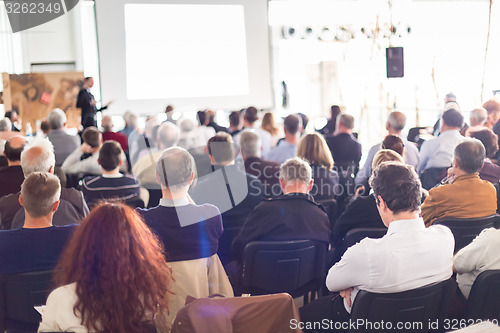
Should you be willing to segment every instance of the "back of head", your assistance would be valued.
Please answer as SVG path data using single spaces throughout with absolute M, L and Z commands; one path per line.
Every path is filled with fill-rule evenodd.
M 463 125 L 464 119 L 461 113 L 458 111 L 454 109 L 450 109 L 450 110 L 445 111 L 442 116 L 442 119 L 444 123 L 445 124 L 449 127 L 456 128 L 461 128 Z
M 95 127 L 91 126 L 91 127 L 86 128 L 82 134 L 82 138 L 83 142 L 84 142 L 93 148 L 96 148 L 100 146 L 102 141 L 102 135 L 100 131 Z
M 349 130 L 352 130 L 354 127 L 354 117 L 351 115 L 342 113 L 342 114 L 339 115 L 337 119 L 337 123 L 343 127 Z
M 262 120 L 261 127 L 272 134 L 277 134 L 278 129 L 276 126 L 275 118 L 273 113 L 271 112 L 266 112 L 263 117 Z
M 240 126 L 241 122 L 241 113 L 238 111 L 233 111 L 229 116 L 229 117 L 230 126 L 236 128 Z
M 47 134 L 50 132 L 51 128 L 49 123 L 47 119 L 43 119 L 40 124 L 40 128 L 42 132 L 42 133 Z
M 399 155 L 403 156 L 404 152 L 404 144 L 402 140 L 399 136 L 391 135 L 387 135 L 389 136 L 386 136 L 382 143 L 382 149 L 387 149 L 392 150 L 399 154 Z
M 302 128 L 302 121 L 301 117 L 295 114 L 291 114 L 286 117 L 284 121 L 284 128 L 286 133 L 292 135 L 299 133 Z
M 308 184 L 312 179 L 312 171 L 311 167 L 309 163 L 297 157 L 286 160 L 281 166 L 280 169 L 280 178 L 286 183 L 296 182 L 300 182 L 304 184 Z
M 50 213 L 55 202 L 59 201 L 61 189 L 59 179 L 54 175 L 47 172 L 34 172 L 26 177 L 21 187 L 21 194 L 23 207 L 31 217 L 36 218 L 47 216 Z
M 113 125 L 114 127 L 112 117 L 108 115 L 106 115 L 102 117 L 102 127 L 104 132 L 108 132 L 112 131 Z
M 5 131 L 11 131 L 12 127 L 12 124 L 9 118 L 5 117 L 6 118 L 0 119 L 0 132 Z
M 57 108 L 56 108 L 49 113 L 48 117 L 48 121 L 51 129 L 56 130 L 63 128 L 67 121 L 67 118 L 65 114 L 61 109 Z
M 401 132 L 404 128 L 406 124 L 406 117 L 404 113 L 398 111 L 394 111 L 390 113 L 388 117 L 387 122 L 389 124 L 390 128 L 396 132 Z
M 178 144 L 180 137 L 180 131 L 179 127 L 174 124 L 170 122 L 164 122 L 159 128 L 157 134 L 157 141 L 161 148 L 164 149 L 176 146 Z
M 394 214 L 405 212 L 414 212 L 420 210 L 421 196 L 421 183 L 419 178 L 413 167 L 397 162 L 384 162 L 373 170 L 372 176 L 370 178 L 369 183 L 374 192 L 378 204 L 379 200 L 378 196 L 382 197 L 390 211 Z
M 196 172 L 194 159 L 188 151 L 179 147 L 173 147 L 165 150 L 159 159 L 156 166 L 156 172 L 161 186 L 168 188 L 171 190 L 188 186 L 191 178 Z
M 251 124 L 255 123 L 258 119 L 258 112 L 256 108 L 252 106 L 249 106 L 245 111 L 244 115 L 244 119 L 250 124 Z
M 330 171 L 334 166 L 334 162 L 332 157 L 331 152 L 325 140 L 322 136 L 317 133 L 312 133 L 304 136 L 299 142 L 297 148 L 297 157 L 298 157 L 308 162 L 312 165 L 317 165 L 325 168 Z
M 342 112 L 340 106 L 336 105 L 332 105 L 330 109 L 330 115 L 332 120 L 336 121 L 337 118 L 340 113 Z
M 477 139 L 482 143 L 485 148 L 486 153 L 486 157 L 493 158 L 499 149 L 498 141 L 498 137 L 491 129 L 487 128 L 482 129 L 477 131 L 470 132 L 470 137 Z
M 297 113 L 297 115 L 301 118 L 302 124 L 301 129 L 302 127 L 302 131 L 301 132 L 306 129 L 309 122 L 309 117 L 303 113 Z
M 483 108 L 487 110 L 488 115 L 492 114 L 493 113 L 499 113 L 500 111 L 500 99 L 496 98 L 492 98 L 483 104 Z
M 21 164 L 25 178 L 29 175 L 34 172 L 51 172 L 48 170 L 54 170 L 55 164 L 55 158 L 54 149 L 52 143 L 48 139 L 44 138 L 40 138 L 33 141 L 30 145 L 26 147 L 21 154 Z
M 168 293 L 171 292 L 172 274 L 164 258 L 163 248 L 157 238 L 133 209 L 122 203 L 102 203 L 95 207 L 75 231 L 59 262 L 56 277 L 58 285 L 76 284 L 76 295 L 75 312 L 82 314 L 83 324 L 89 331 L 100 332 L 142 332 L 141 327 L 142 322 L 154 319 L 159 328 L 165 329 L 165 313 L 168 309 Z
M 116 169 L 120 164 L 123 151 L 122 150 L 121 146 L 118 142 L 113 140 L 110 140 L 103 143 L 101 148 L 99 151 L 98 161 L 102 168 L 106 171 L 112 171 Z
M 483 165 L 486 155 L 486 151 L 484 146 L 481 141 L 471 138 L 466 138 L 455 147 L 454 154 L 458 167 L 463 171 L 470 174 L 475 173 L 480 171 Z
M 372 170 L 373 170 L 383 163 L 386 162 L 392 161 L 393 162 L 397 162 L 403 164 L 404 164 L 404 161 L 400 154 L 399 154 L 392 150 L 386 149 L 380 149 L 375 155 L 372 164 Z
M 205 111 L 199 111 L 197 112 L 197 116 L 200 125 L 206 125 L 208 122 L 207 112 Z
M 251 131 L 243 131 L 240 136 L 240 143 L 239 141 L 241 152 L 243 158 L 257 157 L 261 157 L 262 147 L 261 139 L 255 132 Z
M 208 140 L 207 147 L 208 153 L 217 164 L 225 164 L 234 160 L 236 156 L 235 148 L 233 142 L 232 137 L 228 133 L 220 132 Z
M 14 136 L 6 141 L 4 149 L 4 153 L 6 157 L 9 161 L 14 162 L 20 161 L 21 154 L 27 142 L 23 137 L 19 136 Z
M 488 114 L 487 110 L 481 107 L 482 108 L 477 108 L 472 110 L 470 114 L 470 118 L 471 126 L 479 126 L 484 125 L 488 117 Z

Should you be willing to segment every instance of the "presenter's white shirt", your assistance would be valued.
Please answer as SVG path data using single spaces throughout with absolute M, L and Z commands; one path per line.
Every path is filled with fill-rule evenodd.
M 352 305 L 359 290 L 377 293 L 393 293 L 405 291 L 421 287 L 448 279 L 452 274 L 454 243 L 454 238 L 451 232 L 447 227 L 437 225 L 426 228 L 422 219 L 418 219 L 394 221 L 390 224 L 386 235 L 379 239 L 372 239 L 366 238 L 346 251 L 341 260 L 330 269 L 326 281 L 327 288 L 332 291 L 340 291 L 352 287 L 351 300 Z M 351 309 L 344 300 L 345 309 L 350 313 Z

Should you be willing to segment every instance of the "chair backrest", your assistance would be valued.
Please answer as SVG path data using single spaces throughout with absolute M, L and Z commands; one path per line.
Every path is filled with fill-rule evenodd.
M 495 226 L 500 220 L 500 215 L 496 214 L 490 216 L 475 218 L 441 218 L 436 220 L 433 224 L 448 226 L 453 233 L 455 240 L 455 252 L 470 244 L 475 237 L 480 234 L 483 229 L 495 227 Z
M 497 213 L 500 213 L 500 183 L 496 183 L 494 184 L 493 184 L 496 190 L 497 198 Z M 500 228 L 500 222 L 499 222 L 496 227 L 497 229 Z
M 25 273 L 0 276 L 0 281 L 1 285 L 0 292 L 0 332 L 3 329 L 33 329 L 36 331 L 40 322 L 41 318 L 40 314 L 33 307 L 37 305 L 45 305 L 47 297 L 51 290 L 51 282 L 54 271 L 46 271 Z
M 473 319 L 490 320 L 500 320 L 500 270 L 487 270 L 479 274 L 474 282 L 470 292 L 467 304 L 467 318 Z
M 218 254 L 221 261 L 224 265 L 233 260 L 231 249 L 232 243 L 235 237 L 237 236 L 241 229 L 241 225 L 237 227 L 225 227 L 222 234 L 219 239 L 219 243 Z
M 322 205 L 326 212 L 329 218 L 330 224 L 330 230 L 333 231 L 334 226 L 337 219 L 337 213 L 338 207 L 337 202 L 334 198 L 330 198 L 332 199 L 329 199 L 317 201 L 317 203 Z
M 448 312 L 456 286 L 451 278 L 444 281 L 427 286 L 403 292 L 382 294 L 360 291 L 357 295 L 353 305 L 350 318 L 353 323 L 362 320 L 366 323 L 386 323 L 386 328 L 389 328 L 388 323 L 391 323 L 392 329 L 383 329 L 384 332 L 392 331 L 395 332 L 407 331 L 416 332 L 426 332 L 430 330 L 429 323 L 437 321 L 442 324 Z M 351 332 L 372 332 L 376 330 L 368 325 L 363 325 Z M 397 328 L 398 323 L 405 325 L 414 325 L 411 327 Z
M 429 168 L 423 171 L 421 175 L 420 175 L 422 186 L 424 189 L 429 190 L 441 182 L 441 181 L 446 175 L 446 170 L 449 168 L 445 167 L 447 168 Z
M 324 277 L 324 271 L 327 247 L 325 243 L 309 240 L 296 240 L 294 241 L 258 241 L 249 243 L 245 248 L 243 255 L 242 284 L 246 290 L 253 290 L 256 294 L 258 289 L 263 292 L 272 293 L 288 292 L 293 296 L 303 294 L 308 291 L 313 291 L 319 288 L 318 281 L 322 281 Z M 311 283 L 311 290 L 303 290 L 302 288 L 309 285 Z
M 69 202 L 65 200 L 60 200 L 58 210 L 54 214 L 52 222 L 54 226 L 62 226 L 66 225 L 79 223 L 81 219 L 81 214 L 77 210 L 74 205 Z M 14 217 L 12 221 L 11 229 L 18 229 L 23 227 L 25 219 L 25 211 L 22 206 L 18 211 Z
M 356 228 L 347 232 L 346 236 L 345 236 L 343 244 L 346 249 L 354 245 L 359 242 L 365 238 L 376 238 L 374 239 L 382 238 L 387 232 L 387 228 Z

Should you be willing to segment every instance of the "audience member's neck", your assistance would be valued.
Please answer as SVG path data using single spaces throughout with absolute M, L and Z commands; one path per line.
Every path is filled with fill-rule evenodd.
M 50 227 L 52 226 L 52 222 L 53 212 L 45 216 L 36 218 L 30 216 L 29 214 L 25 209 L 25 219 L 23 228 L 32 229 L 45 228 Z
M 221 162 L 213 161 L 212 164 L 213 166 L 218 167 L 222 167 L 226 166 L 233 165 L 235 164 L 234 160 L 230 161 L 225 161 Z
M 309 192 L 308 185 L 301 182 L 289 182 L 291 183 L 287 183 L 283 189 L 283 193 L 286 195 L 288 194 L 295 193 L 308 194 Z
M 291 144 L 292 144 L 296 145 L 298 142 L 300 138 L 300 133 L 298 132 L 295 134 L 290 134 L 286 132 L 285 133 L 285 141 Z
M 102 170 L 102 174 L 105 175 L 111 176 L 116 175 L 118 175 L 120 172 L 120 166 L 117 166 L 114 170 L 108 171 L 103 168 L 101 168 Z
M 420 215 L 420 213 L 421 212 L 417 211 L 408 212 L 410 211 L 406 211 L 395 214 L 393 214 L 389 217 L 387 217 L 388 221 L 384 221 L 387 226 L 391 223 L 395 221 L 405 220 L 409 220 L 418 219 Z
M 352 134 L 352 130 L 344 127 L 339 127 L 337 131 L 337 134 Z
M 19 166 L 21 165 L 21 161 L 19 160 L 20 161 L 15 161 L 7 160 L 9 168 L 11 166 Z
M 255 126 L 255 122 L 253 122 L 251 123 L 245 120 L 244 123 L 244 128 L 254 128 Z
M 186 186 L 172 191 L 168 188 L 162 187 L 162 198 L 172 200 L 176 200 L 183 199 L 188 197 L 188 194 L 189 186 Z
M 455 130 L 459 131 L 460 129 L 460 127 L 451 127 L 445 124 L 443 124 L 440 131 L 442 133 L 449 131 Z
M 391 128 L 389 128 L 388 131 L 389 135 L 400 136 L 401 136 L 401 131 L 396 131 Z
M 454 176 L 453 178 L 456 179 L 458 177 L 465 175 L 471 175 L 471 173 L 468 173 L 464 171 L 457 167 L 455 167 L 453 168 Z
M 253 158 L 261 158 L 261 155 L 260 154 L 250 155 L 252 156 L 242 154 L 242 158 L 244 162 L 245 161 L 248 159 Z
M 234 132 L 239 130 L 242 128 L 230 126 L 228 129 L 230 132 Z

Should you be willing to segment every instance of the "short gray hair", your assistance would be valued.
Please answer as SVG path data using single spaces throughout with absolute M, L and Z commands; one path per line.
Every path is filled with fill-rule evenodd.
M 34 172 L 25 179 L 21 187 L 21 195 L 24 208 L 30 216 L 36 218 L 46 216 L 51 212 L 53 204 L 60 199 L 61 188 L 59 180 L 57 177 L 47 172 Z
M 467 173 L 475 173 L 480 171 L 483 165 L 486 156 L 486 152 L 484 146 L 482 142 L 476 139 L 472 138 L 466 138 L 456 146 L 454 152 L 454 156 L 457 162 L 459 168 L 463 171 Z
M 170 122 L 166 122 L 161 124 L 158 130 L 157 135 L 157 142 L 162 145 L 165 149 L 176 146 L 178 144 L 180 137 L 180 131 L 179 127 L 174 124 Z
M 48 172 L 51 166 L 54 170 L 55 164 L 55 158 L 54 149 L 52 143 L 48 139 L 44 138 L 39 138 L 34 141 L 22 151 L 21 156 L 21 164 L 24 175 L 27 177 L 32 173 L 37 172 Z
M 241 153 L 244 157 L 261 157 L 261 151 L 262 145 L 260 137 L 254 132 L 250 130 L 246 130 L 241 133 L 239 142 Z
M 470 113 L 470 118 L 471 120 L 474 119 L 476 123 L 480 125 L 484 125 L 488 117 L 488 115 L 487 110 L 481 107 L 482 108 L 477 108 L 472 110 Z
M 178 147 L 173 147 L 165 150 L 159 159 L 156 166 L 156 170 L 161 186 L 176 190 L 177 188 L 187 186 L 192 174 L 196 173 L 195 162 L 193 156 L 185 149 Z
M 337 123 L 348 129 L 353 129 L 354 127 L 354 117 L 351 115 L 343 113 L 339 114 L 337 119 Z
M 284 180 L 286 183 L 294 181 L 300 181 L 307 184 L 312 180 L 312 171 L 311 167 L 308 162 L 304 160 L 297 157 L 295 157 L 285 161 L 280 168 L 280 178 Z
M 6 118 L 1 119 L 0 122 L 0 131 L 10 131 L 12 128 L 12 124 L 10 120 L 11 119 L 4 117 Z
M 403 130 L 406 124 L 406 117 L 402 112 L 396 111 L 394 111 L 389 114 L 387 122 L 392 129 L 399 132 Z
M 48 117 L 48 121 L 51 129 L 61 129 L 67 121 L 67 118 L 63 110 L 56 108 L 49 113 Z

